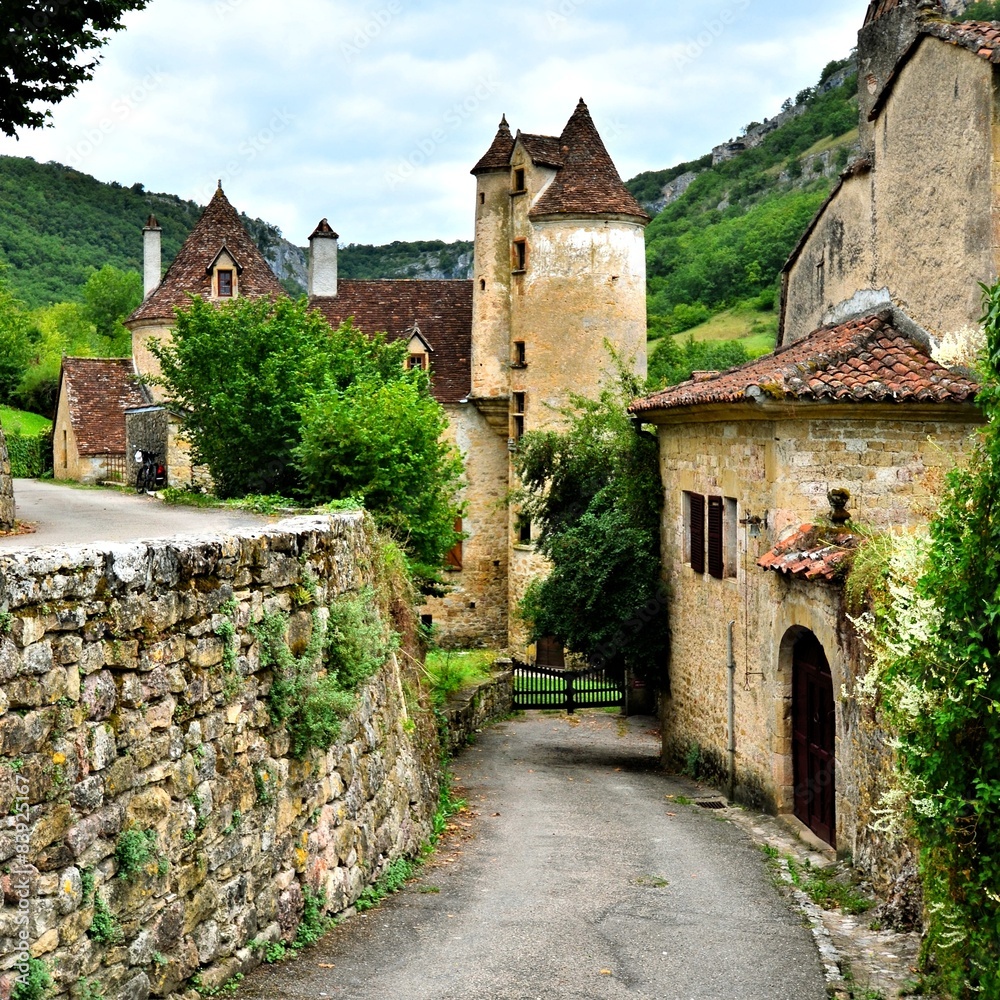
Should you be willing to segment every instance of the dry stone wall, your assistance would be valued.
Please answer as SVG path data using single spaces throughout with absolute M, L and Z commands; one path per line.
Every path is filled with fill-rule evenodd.
M 27 954 L 45 962 L 55 981 L 53 996 L 103 995 L 110 998 L 193 997 L 192 984 L 208 992 L 257 964 L 261 953 L 251 943 L 294 939 L 308 893 L 323 893 L 330 913 L 349 907 L 388 859 L 416 851 L 427 838 L 437 799 L 437 739 L 430 713 L 417 710 L 405 644 L 360 692 L 358 704 L 331 750 L 293 759 L 286 730 L 272 723 L 266 698 L 272 681 L 249 625 L 267 613 L 287 614 L 291 650 L 305 647 L 319 609 L 340 594 L 379 584 L 376 540 L 362 514 L 292 519 L 260 531 L 194 541 L 168 541 L 89 548 L 30 550 L 0 558 L 0 834 L 3 904 L 0 910 L 0 998 L 8 997 Z M 152 853 L 128 875 L 124 847 L 153 830 Z

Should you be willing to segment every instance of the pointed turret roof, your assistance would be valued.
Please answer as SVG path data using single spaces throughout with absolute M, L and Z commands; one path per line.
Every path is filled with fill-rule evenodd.
M 625 186 L 595 126 L 585 102 L 582 98 L 559 138 L 562 165 L 550 186 L 530 212 L 531 217 L 558 214 L 611 215 L 625 215 L 648 221 L 648 216 Z
M 470 172 L 474 175 L 495 170 L 508 169 L 511 155 L 514 147 L 514 141 L 505 114 L 501 120 L 497 133 L 489 149 Z
M 211 267 L 223 249 L 239 264 L 239 297 L 282 296 L 286 294 L 264 257 L 241 222 L 238 214 L 226 197 L 220 185 L 201 217 L 185 241 L 160 283 L 129 318 L 128 323 L 153 319 L 172 319 L 174 307 L 185 307 L 189 294 L 197 294 L 207 299 L 211 297 L 212 283 Z

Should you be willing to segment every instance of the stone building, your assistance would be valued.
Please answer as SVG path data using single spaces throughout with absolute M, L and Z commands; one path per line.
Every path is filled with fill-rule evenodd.
M 524 646 L 524 638 L 509 614 L 532 577 L 547 570 L 533 548 L 530 525 L 522 524 L 506 499 L 513 484 L 512 456 L 524 431 L 553 426 L 570 392 L 596 397 L 612 370 L 606 343 L 644 375 L 646 363 L 646 321 L 644 228 L 649 218 L 624 186 L 582 99 L 559 137 L 511 132 L 504 118 L 487 152 L 476 165 L 474 278 L 470 280 L 342 280 L 337 273 L 338 236 L 324 218 L 310 237 L 309 301 L 334 326 L 350 318 L 361 331 L 408 341 L 409 361 L 430 371 L 432 392 L 449 416 L 449 438 L 465 456 L 464 540 L 447 558 L 448 593 L 425 606 L 424 617 L 438 625 L 441 642 L 456 645 Z M 161 280 L 160 227 L 152 216 L 144 229 L 145 300 L 128 320 L 136 369 L 143 377 L 160 373 L 150 342 L 170 337 L 176 307 L 183 307 L 193 293 L 218 304 L 242 296 L 279 296 L 285 293 L 220 187 Z M 130 402 L 128 441 L 142 443 L 164 433 L 169 483 L 182 486 L 197 477 L 174 417 L 156 413 L 163 391 L 153 386 L 153 399 Z M 123 405 L 113 434 L 126 438 Z M 59 407 L 69 414 L 75 403 L 67 392 Z
M 773 354 L 726 373 L 706 373 L 633 404 L 634 412 L 658 428 L 665 499 L 662 542 L 672 640 L 669 693 L 662 700 L 665 756 L 677 762 L 694 752 L 708 770 L 726 779 L 730 768 L 728 710 L 728 623 L 733 623 L 735 794 L 777 812 L 795 814 L 825 841 L 857 856 L 869 804 L 857 780 L 857 706 L 851 697 L 858 657 L 843 611 L 841 569 L 846 554 L 858 542 L 841 515 L 830 511 L 829 497 L 841 507 L 849 495 L 848 516 L 867 529 L 901 528 L 927 519 L 944 477 L 981 417 L 973 404 L 976 386 L 969 376 L 944 367 L 932 359 L 930 337 L 892 309 L 816 331 Z
M 849 167 L 784 268 L 779 343 L 788 343 L 851 312 L 894 304 L 937 338 L 978 323 L 980 311 L 979 281 L 990 281 L 1000 267 L 1000 244 L 995 236 L 1000 220 L 1000 189 L 994 181 L 1000 166 L 997 124 L 1000 119 L 1000 28 L 989 22 L 950 23 L 936 3 L 925 0 L 877 0 L 871 4 L 859 37 L 860 159 Z
M 110 480 L 125 482 L 132 478 L 132 465 L 127 459 L 125 415 L 129 408 L 147 406 L 150 402 L 144 386 L 140 385 L 132 359 L 118 358 L 82 358 L 68 357 L 63 359 L 53 434 L 53 469 L 55 479 L 92 483 Z

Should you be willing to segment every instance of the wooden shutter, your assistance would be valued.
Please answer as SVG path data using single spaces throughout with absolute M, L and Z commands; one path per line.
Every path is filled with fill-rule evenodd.
M 445 566 L 447 570 L 454 571 L 460 571 L 463 567 L 463 546 L 460 539 L 451 550 L 445 555 Z M 463 529 L 463 523 L 462 518 L 457 518 L 454 523 L 454 530 L 458 533 L 462 533 Z
M 701 574 L 705 573 L 705 498 L 698 494 L 688 494 L 690 516 L 689 520 L 690 532 L 689 540 L 690 544 L 690 562 L 692 569 L 695 573 Z
M 708 501 L 708 571 L 711 576 L 720 579 L 724 576 L 723 539 L 723 498 L 719 496 L 709 496 Z

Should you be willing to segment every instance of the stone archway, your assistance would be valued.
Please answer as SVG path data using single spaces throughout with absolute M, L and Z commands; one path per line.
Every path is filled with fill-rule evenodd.
M 793 783 L 793 810 L 796 816 L 824 841 L 836 847 L 836 711 L 830 665 L 822 645 L 813 632 L 798 627 L 786 640 L 791 640 L 791 740 Z

